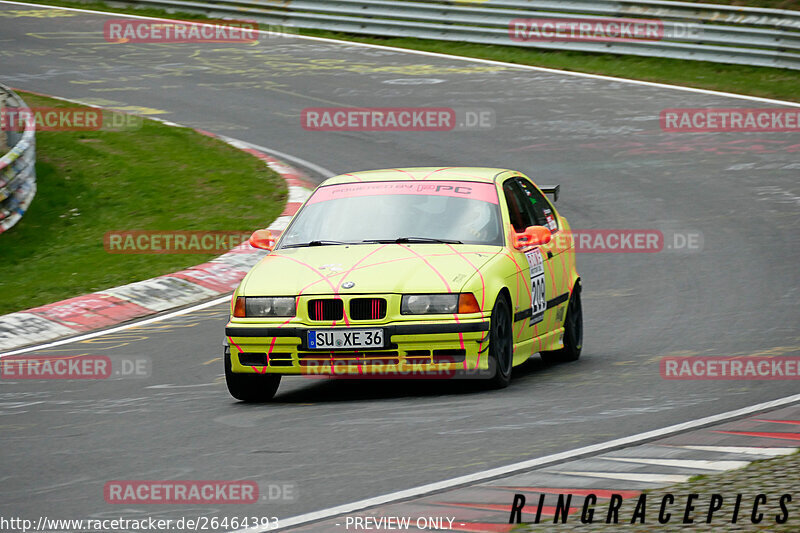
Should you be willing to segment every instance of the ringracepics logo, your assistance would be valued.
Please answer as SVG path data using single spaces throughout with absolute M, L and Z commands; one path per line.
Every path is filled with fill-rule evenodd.
M 28 124 L 33 124 L 36 131 L 95 131 L 100 130 L 107 131 L 132 130 L 141 128 L 144 120 L 138 116 L 101 109 L 82 107 L 52 107 L 0 108 L 0 131 L 24 131 Z
M 116 254 L 184 254 L 225 253 L 247 241 L 251 237 L 251 232 L 231 231 L 156 231 L 130 230 L 132 231 L 107 232 L 104 236 L 104 247 L 106 252 Z
M 305 108 L 301 114 L 301 126 L 307 131 L 442 131 L 488 129 L 495 128 L 495 112 L 491 109 L 456 109 L 448 107 L 347 108 L 339 107 L 337 108 Z
M 791 109 L 763 108 L 673 108 L 661 110 L 660 115 L 660 128 L 666 132 L 800 132 L 800 111 Z
M 259 38 L 258 23 L 254 21 L 232 20 L 174 21 L 159 21 L 118 19 L 106 21 L 104 25 L 104 37 L 107 42 L 116 43 L 257 43 Z
M 651 524 L 654 530 L 660 526 L 668 525 L 674 528 L 690 524 L 720 524 L 721 528 L 726 529 L 725 524 L 762 525 L 759 530 L 768 531 L 771 523 L 785 524 L 794 510 L 792 493 L 746 495 L 741 493 L 731 494 L 714 493 L 662 494 L 633 491 L 622 491 L 616 492 L 588 489 L 583 495 L 579 493 L 559 492 L 557 501 L 544 506 L 548 495 L 541 493 L 537 502 L 527 504 L 527 496 L 523 494 L 514 494 L 510 510 L 509 523 L 545 523 L 543 516 L 552 515 L 552 524 L 619 524 L 621 529 L 622 525 Z M 529 517 L 534 520 L 523 520 L 523 513 Z M 582 504 L 577 503 L 582 498 Z

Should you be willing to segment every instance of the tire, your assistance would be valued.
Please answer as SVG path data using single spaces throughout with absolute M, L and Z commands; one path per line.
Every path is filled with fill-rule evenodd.
M 230 351 L 230 347 L 225 347 L 224 360 L 226 384 L 229 392 L 235 399 L 247 402 L 266 402 L 272 399 L 276 393 L 280 383 L 281 376 L 277 374 L 271 374 L 233 373 L 232 368 Z
M 494 389 L 502 389 L 509 385 L 511 377 L 513 362 L 513 341 L 512 320 L 509 303 L 504 296 L 499 295 L 492 311 L 490 326 L 489 361 L 490 369 L 494 368 L 494 375 L 486 381 L 487 388 Z
M 583 322 L 582 318 L 581 289 L 580 284 L 576 284 L 574 288 L 568 304 L 567 313 L 565 318 L 564 347 L 560 350 L 540 353 L 542 358 L 546 363 L 552 363 L 569 362 L 578 360 L 581 354 L 583 338 Z

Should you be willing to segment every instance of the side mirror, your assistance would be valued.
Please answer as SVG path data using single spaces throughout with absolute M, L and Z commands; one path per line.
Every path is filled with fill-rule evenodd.
M 252 247 L 271 251 L 275 248 L 276 240 L 270 230 L 264 229 L 256 230 L 251 236 L 248 242 Z
M 523 233 L 512 233 L 512 245 L 517 249 L 522 249 L 528 247 L 550 243 L 552 234 L 549 228 L 542 226 L 528 226 Z

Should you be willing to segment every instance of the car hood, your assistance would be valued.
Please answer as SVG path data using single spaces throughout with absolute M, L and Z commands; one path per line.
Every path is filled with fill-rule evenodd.
M 254 266 L 244 281 L 242 295 L 303 295 L 344 293 L 349 294 L 384 293 L 424 293 L 459 292 L 465 284 L 485 263 L 503 249 L 496 246 L 474 245 L 415 244 L 362 244 L 358 245 L 339 245 L 282 249 L 271 253 Z M 350 289 L 342 287 L 351 283 Z

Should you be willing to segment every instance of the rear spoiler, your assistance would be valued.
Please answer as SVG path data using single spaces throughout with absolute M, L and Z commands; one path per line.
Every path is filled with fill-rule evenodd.
M 544 185 L 540 187 L 541 191 L 546 194 L 553 194 L 553 201 L 555 202 L 558 200 L 560 191 L 560 184 L 555 185 Z

